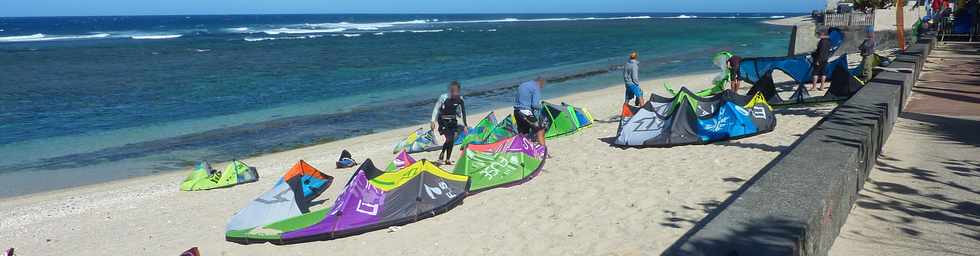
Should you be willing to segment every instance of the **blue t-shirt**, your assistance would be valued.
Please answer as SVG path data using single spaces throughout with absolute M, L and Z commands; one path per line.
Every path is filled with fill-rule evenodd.
M 519 85 L 514 107 L 515 109 L 522 110 L 538 110 L 542 108 L 541 101 L 541 89 L 537 81 L 528 81 Z

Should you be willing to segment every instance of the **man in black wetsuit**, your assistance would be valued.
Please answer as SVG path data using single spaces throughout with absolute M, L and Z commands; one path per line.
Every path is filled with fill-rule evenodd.
M 458 81 L 454 81 L 448 87 L 449 93 L 441 95 L 433 111 L 433 121 L 438 124 L 438 132 L 444 136 L 444 142 L 442 150 L 440 153 L 438 164 L 452 165 L 451 157 L 453 148 L 459 131 L 462 128 L 468 127 L 466 120 L 465 104 L 461 95 L 461 85 Z M 462 118 L 463 126 L 460 128 L 458 119 Z

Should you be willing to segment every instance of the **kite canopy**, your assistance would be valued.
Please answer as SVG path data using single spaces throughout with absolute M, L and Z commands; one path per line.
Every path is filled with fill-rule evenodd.
M 854 75 L 854 71 L 849 70 L 847 64 L 847 56 L 843 55 L 835 60 L 828 63 L 825 72 L 830 75 L 830 90 L 822 96 L 811 96 L 805 87 L 806 83 L 810 83 L 812 79 L 811 60 L 807 54 L 787 57 L 757 58 L 747 58 L 743 60 L 740 70 L 745 81 L 753 84 L 747 95 L 761 93 L 772 105 L 783 105 L 844 100 L 850 97 L 863 85 Z M 785 99 L 778 95 L 772 73 L 777 69 L 787 74 L 797 83 L 794 92 L 790 97 Z
M 495 115 L 492 111 L 488 116 L 483 119 L 472 131 L 466 139 L 464 139 L 465 143 L 461 144 L 461 149 L 465 149 L 466 146 L 474 144 L 489 144 L 512 137 L 517 135 L 516 121 L 511 114 L 507 116 L 498 122 L 497 123 Z
M 754 85 L 747 95 L 754 95 L 761 92 L 771 105 L 784 105 L 844 100 L 853 95 L 863 84 L 854 76 L 859 70 L 848 70 L 848 64 L 847 55 L 842 55 L 835 60 L 829 62 L 825 68 L 824 73 L 830 75 L 831 85 L 830 90 L 822 96 L 810 96 L 804 85 L 813 81 L 813 60 L 811 54 L 802 54 L 785 57 L 768 57 L 746 58 L 742 60 L 738 71 L 741 79 Z M 782 71 L 797 83 L 793 95 L 786 99 L 779 96 L 773 79 L 773 73 L 777 70 Z M 832 27 L 829 31 L 829 40 L 831 44 L 831 54 L 839 49 L 843 43 L 844 33 L 838 29 Z
M 435 137 L 435 133 L 431 130 L 426 131 L 420 128 L 410 133 L 405 139 L 404 139 L 394 146 L 393 154 L 397 154 L 403 150 L 409 153 L 416 153 L 434 151 L 441 149 L 442 144 L 437 144 Z M 470 130 L 462 126 L 454 144 L 458 145 L 462 144 L 464 139 Z
M 487 138 L 482 144 L 490 144 L 510 138 L 515 136 L 519 133 L 517 131 L 516 120 L 513 115 L 508 115 L 495 125 L 490 134 Z
M 682 88 L 674 98 L 666 98 L 655 95 L 641 108 L 624 105 L 624 110 L 615 145 L 624 146 L 670 146 L 692 144 L 700 144 L 723 140 L 752 136 L 772 131 L 777 123 L 771 108 L 762 96 L 758 94 L 752 98 L 741 96 L 729 91 L 710 97 L 699 97 L 685 88 Z
M 531 141 L 522 135 L 518 135 L 492 144 L 480 145 L 469 145 L 465 150 L 463 155 L 458 161 L 453 173 L 470 177 L 470 191 L 478 191 L 527 181 L 543 167 L 545 160 L 546 148 Z
M 544 135 L 548 138 L 554 138 L 574 134 L 584 129 L 589 127 L 594 123 L 594 119 L 591 114 L 586 109 L 574 107 L 565 103 L 558 105 L 544 102 L 543 112 L 545 113 L 545 117 L 550 119 L 550 126 Z
M 307 227 L 282 233 L 280 241 L 286 243 L 333 239 L 412 222 L 442 213 L 461 203 L 467 190 L 468 180 L 466 176 L 455 175 L 442 170 L 427 161 L 423 160 L 395 172 L 385 173 L 373 178 L 368 177 L 367 173 L 377 170 L 365 170 L 357 172 L 330 210 L 318 211 L 317 220 Z M 374 168 L 366 162 L 361 168 Z
M 240 161 L 235 160 L 222 172 L 212 169 L 208 162 L 204 161 L 199 164 L 196 169 L 189 174 L 181 184 L 180 190 L 187 191 L 205 190 L 228 187 L 257 181 L 259 177 L 255 168 L 251 167 Z
M 574 134 L 581 131 L 586 128 L 591 127 L 595 120 L 587 109 L 574 107 L 565 103 L 558 105 L 544 102 L 543 114 L 549 119 L 550 125 L 546 133 L 546 138 L 555 138 Z M 517 135 L 516 121 L 512 115 L 507 116 L 498 122 L 493 111 L 471 130 L 471 131 L 462 144 L 462 148 L 475 144 L 492 144 L 513 137 Z
M 268 238 L 268 233 L 283 227 L 272 225 L 281 220 L 293 218 L 308 213 L 313 200 L 329 187 L 333 182 L 334 178 L 321 172 L 302 160 L 297 163 L 279 179 L 273 187 L 261 195 L 233 216 L 226 227 L 226 238 L 230 241 L 246 242 L 250 239 Z
M 385 172 L 393 172 L 404 168 L 417 162 L 416 160 L 409 155 L 406 151 L 401 151 L 390 164 L 386 167 Z
M 478 144 L 485 142 L 490 136 L 494 128 L 497 123 L 496 117 L 494 112 L 490 112 L 486 117 L 477 123 L 463 139 L 462 143 L 458 144 L 465 148 L 468 145 L 473 143 Z
M 442 213 L 461 203 L 468 190 L 468 177 L 449 173 L 424 160 L 416 162 L 393 172 L 383 172 L 375 168 L 373 162 L 369 159 L 362 163 L 331 207 L 284 219 L 248 230 L 226 232 L 226 239 L 238 243 L 256 243 L 269 242 L 280 244 L 333 239 L 412 222 Z

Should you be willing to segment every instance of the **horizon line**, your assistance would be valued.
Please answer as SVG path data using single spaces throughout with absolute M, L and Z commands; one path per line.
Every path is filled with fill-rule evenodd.
M 216 14 L 140 14 L 120 15 L 116 14 L 108 15 L 71 15 L 27 16 L 0 16 L 0 19 L 5 18 L 68 18 L 91 17 L 153 17 L 158 16 L 162 17 L 169 16 L 249 16 L 276 15 L 473 15 L 516 14 L 524 15 L 545 14 L 549 15 L 556 14 L 665 14 L 715 14 L 720 13 L 743 14 L 809 14 L 805 12 L 727 12 L 715 11 L 681 12 L 655 11 L 653 12 L 454 12 L 403 12 L 399 13 L 371 12 L 348 12 L 326 13 L 242 13 Z

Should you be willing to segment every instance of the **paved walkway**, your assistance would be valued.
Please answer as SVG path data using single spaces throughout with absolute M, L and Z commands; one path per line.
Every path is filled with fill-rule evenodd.
M 900 117 L 877 163 L 829 254 L 835 256 L 856 255 L 980 255 L 980 43 L 940 43 L 930 56 L 905 112 Z

